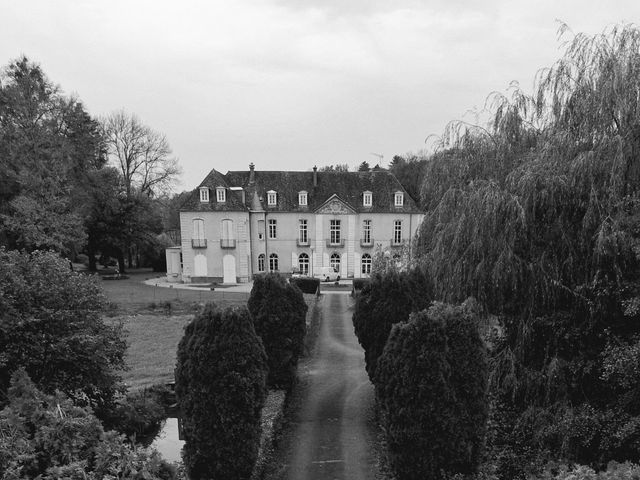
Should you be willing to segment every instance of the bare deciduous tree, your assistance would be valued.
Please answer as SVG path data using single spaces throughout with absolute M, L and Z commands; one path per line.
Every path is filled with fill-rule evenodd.
M 143 124 L 135 114 L 129 114 L 123 110 L 112 113 L 102 120 L 104 137 L 110 159 L 121 172 L 127 197 L 131 197 L 133 193 L 137 192 L 152 196 L 158 194 L 158 189 L 169 186 L 181 172 L 167 140 L 164 135 Z

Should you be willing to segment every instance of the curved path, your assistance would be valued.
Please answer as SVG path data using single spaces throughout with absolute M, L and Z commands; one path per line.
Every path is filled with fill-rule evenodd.
M 293 427 L 292 450 L 288 459 L 285 477 L 291 480 L 340 479 L 373 479 L 376 475 L 376 463 L 368 447 L 372 437 L 370 417 L 373 407 L 374 392 L 364 367 L 364 354 L 355 336 L 352 323 L 353 301 L 347 294 L 336 293 L 322 295 L 322 317 L 319 337 L 304 380 L 307 386 L 302 393 L 300 408 L 292 419 Z

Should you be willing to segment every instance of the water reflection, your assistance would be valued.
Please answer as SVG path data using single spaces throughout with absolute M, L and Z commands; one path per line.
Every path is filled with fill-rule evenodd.
M 162 456 L 169 462 L 181 462 L 181 451 L 184 441 L 179 439 L 178 428 L 178 418 L 167 418 L 159 433 L 152 442 L 151 446 L 159 451 Z

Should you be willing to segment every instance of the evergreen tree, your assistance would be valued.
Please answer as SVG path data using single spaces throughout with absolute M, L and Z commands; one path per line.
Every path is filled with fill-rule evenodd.
M 176 392 L 184 426 L 185 444 L 183 451 L 184 463 L 190 478 L 196 480 L 201 479 L 222 478 L 232 480 L 249 478 L 257 457 L 260 437 L 260 416 L 266 393 L 265 382 L 267 373 L 266 358 L 262 344 L 255 332 L 249 312 L 243 306 L 218 310 L 211 302 L 187 327 L 178 347 L 176 374 Z
M 384 272 L 375 273 L 364 287 L 357 299 L 353 319 L 354 327 L 356 335 L 365 352 L 366 368 L 370 379 L 375 382 L 375 374 L 377 361 L 383 350 L 391 329 L 394 324 L 407 321 L 411 312 L 419 311 L 427 307 L 432 299 L 432 288 L 425 272 L 417 267 L 407 272 L 399 272 L 394 269 L 389 269 Z
M 484 438 L 488 407 L 487 396 L 488 367 L 484 345 L 478 333 L 477 318 L 465 308 L 436 304 L 428 310 L 412 314 L 409 321 L 394 325 L 376 369 L 376 393 L 379 400 L 386 433 L 390 460 L 399 480 L 441 479 L 454 474 L 472 474 L 477 470 Z
M 256 331 L 263 341 L 268 360 L 269 371 L 268 384 L 275 387 L 290 388 L 295 378 L 297 362 L 303 352 L 306 327 L 306 313 L 308 308 L 300 289 L 289 283 L 280 275 L 275 272 L 256 276 L 247 306 L 253 318 Z

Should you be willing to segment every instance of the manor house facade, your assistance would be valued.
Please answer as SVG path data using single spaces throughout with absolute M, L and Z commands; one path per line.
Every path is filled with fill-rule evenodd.
M 315 166 L 312 172 L 286 171 L 257 171 L 252 163 L 248 171 L 230 171 L 225 174 L 212 170 L 187 200 L 180 211 L 181 237 L 181 262 L 175 254 L 169 262 L 168 272 L 174 271 L 174 281 L 193 283 L 213 281 L 229 284 L 248 282 L 254 274 L 268 271 L 293 272 L 311 275 L 322 267 L 330 266 L 336 268 L 342 278 L 359 278 L 369 276 L 373 254 L 377 249 L 398 253 L 413 237 L 423 217 L 416 203 L 391 173 L 384 171 L 356 172 L 318 172 Z

